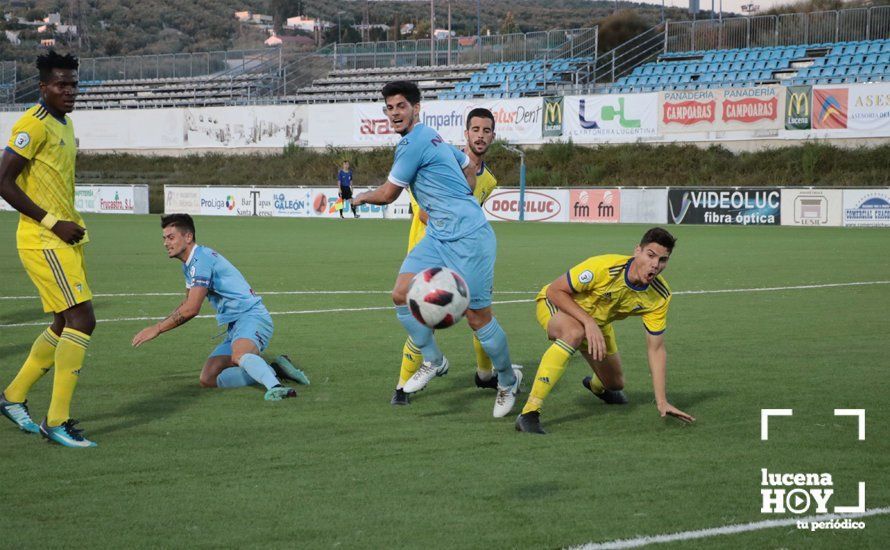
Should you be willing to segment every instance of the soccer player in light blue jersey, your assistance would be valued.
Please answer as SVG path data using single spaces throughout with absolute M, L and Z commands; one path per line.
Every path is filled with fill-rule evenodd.
M 393 128 L 402 138 L 396 148 L 394 162 L 386 183 L 371 191 L 363 193 L 353 199 L 353 205 L 369 204 L 382 205 L 392 203 L 406 186 L 429 218 L 426 236 L 409 252 L 400 269 L 392 294 L 398 320 L 402 323 L 415 347 L 421 350 L 425 362 L 402 388 L 408 394 L 422 390 L 431 379 L 447 374 L 448 362 L 435 342 L 433 331 L 414 318 L 407 304 L 407 293 L 414 275 L 427 268 L 445 266 L 461 274 L 468 284 L 471 299 L 467 315 L 468 321 L 497 372 L 498 388 L 493 416 L 504 417 L 512 410 L 522 377 L 521 369 L 511 364 L 506 335 L 492 314 L 491 303 L 496 247 L 495 235 L 473 193 L 476 168 L 465 153 L 445 142 L 436 131 L 418 122 L 420 107 L 420 91 L 413 82 L 397 81 L 386 85 L 382 91 L 385 102 L 385 112 Z
M 278 373 L 259 355 L 268 345 L 273 333 L 273 322 L 267 309 L 239 271 L 227 260 L 216 251 L 196 243 L 194 222 L 188 214 L 173 214 L 162 217 L 163 241 L 169 257 L 182 261 L 187 292 L 185 300 L 165 319 L 140 331 L 133 339 L 132 345 L 136 347 L 183 324 L 198 315 L 205 296 L 217 312 L 218 325 L 227 325 L 227 339 L 213 350 L 202 369 L 199 382 L 205 387 L 232 388 L 260 384 L 266 387 L 265 400 L 272 401 L 296 397 L 296 390 L 280 384 L 276 374 L 307 384 L 304 374 L 281 357 L 277 361 Z

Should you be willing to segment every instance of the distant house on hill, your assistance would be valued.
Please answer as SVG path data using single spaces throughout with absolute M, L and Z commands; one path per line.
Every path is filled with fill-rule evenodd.
M 314 32 L 316 28 L 326 29 L 334 26 L 334 24 L 327 21 L 300 16 L 286 18 L 285 28 L 292 30 L 299 30 L 310 33 Z
M 273 16 L 269 15 L 254 13 L 250 11 L 235 11 L 234 16 L 238 21 L 243 23 L 263 26 L 268 25 L 272 25 L 274 20 Z
M 436 40 L 446 40 L 449 36 L 449 31 L 446 29 L 435 29 L 434 34 Z M 456 36 L 455 31 L 451 31 L 450 36 L 452 37 Z

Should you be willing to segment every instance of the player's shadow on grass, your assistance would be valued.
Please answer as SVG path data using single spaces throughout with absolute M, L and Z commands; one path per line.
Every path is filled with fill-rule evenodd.
M 29 342 L 20 342 L 13 344 L 7 344 L 0 347 L 0 360 L 2 360 L 17 356 L 24 356 L 33 344 Z
M 52 323 L 53 317 L 48 315 L 41 316 L 33 306 L 16 311 L 4 312 L 0 317 L 0 324 L 13 324 L 33 322 L 38 322 L 42 320 L 46 320 L 46 326 L 48 326 Z M 34 330 L 43 330 L 36 326 L 35 325 Z
M 412 398 L 412 405 L 416 399 L 421 403 L 435 404 L 437 408 L 420 415 L 426 417 L 445 416 L 465 412 L 471 408 L 471 403 L 489 393 L 492 400 L 494 399 L 494 392 L 476 388 L 472 380 L 462 379 L 458 380 L 452 380 L 450 386 L 442 382 L 434 386 L 435 380 L 431 383 L 429 388 Z
M 474 381 L 475 366 L 466 368 L 467 373 L 458 375 L 458 377 L 451 378 L 452 374 L 456 374 L 454 370 L 449 371 L 450 386 L 441 388 L 436 385 L 435 395 L 451 395 L 447 402 L 447 408 L 429 412 L 421 416 L 441 416 L 464 412 L 471 407 L 471 403 L 481 400 L 493 403 L 496 396 L 496 390 L 485 388 L 478 388 Z M 527 398 L 534 380 L 534 371 L 525 366 L 523 370 L 523 379 L 520 394 L 516 397 L 517 409 L 521 408 Z M 527 365 L 532 362 L 521 363 L 517 364 Z M 438 379 L 434 379 L 431 385 Z
M 698 406 L 703 402 L 729 395 L 730 392 L 726 391 L 707 390 L 705 391 L 670 391 L 668 397 L 670 402 L 675 406 L 695 416 L 695 412 L 694 408 Z M 654 408 L 654 402 L 650 395 L 650 402 Z
M 194 403 L 195 399 L 200 398 L 212 391 L 199 386 L 193 376 L 189 376 L 188 381 L 176 382 L 171 382 L 163 388 L 163 392 L 146 396 L 140 400 L 129 403 L 115 410 L 90 418 L 91 422 L 112 419 L 116 422 L 90 430 L 90 434 L 101 435 L 128 430 L 154 422 L 176 414 Z
M 609 405 L 599 401 L 596 397 L 588 393 L 579 395 L 576 399 L 577 404 L 582 407 L 584 411 L 546 419 L 546 425 L 550 426 L 570 423 L 587 419 L 592 416 L 611 415 L 626 415 L 640 407 L 651 407 L 655 412 L 656 406 L 651 391 L 636 391 L 626 393 L 629 403 L 622 405 Z M 695 408 L 705 401 L 727 395 L 729 392 L 709 390 L 707 391 L 685 391 L 671 392 L 669 396 L 670 402 L 677 407 L 695 416 Z

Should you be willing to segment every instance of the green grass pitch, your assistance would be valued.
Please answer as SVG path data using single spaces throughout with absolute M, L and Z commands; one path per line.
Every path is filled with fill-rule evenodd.
M 890 420 L 887 341 L 890 322 L 890 231 L 877 229 L 762 227 L 670 227 L 680 239 L 665 275 L 675 293 L 668 321 L 668 397 L 699 420 L 693 427 L 659 418 L 653 402 L 640 320 L 631 318 L 617 325 L 630 405 L 610 408 L 590 396 L 579 383 L 590 369 L 576 357 L 547 401 L 543 418 L 548 437 L 517 434 L 511 417 L 492 419 L 493 392 L 474 388 L 471 336 L 465 323 L 437 335 L 452 364 L 449 376 L 435 380 L 405 409 L 389 406 L 405 335 L 390 309 L 388 293 L 406 248 L 407 221 L 197 218 L 198 240 L 229 257 L 259 292 L 354 290 L 355 294 L 268 294 L 265 301 L 276 321 L 270 352 L 288 352 L 313 380 L 297 399 L 267 404 L 258 389 L 209 390 L 198 387 L 198 372 L 219 331 L 211 318 L 197 319 L 135 351 L 129 341 L 148 322 L 121 319 L 167 316 L 181 296 L 148 294 L 184 292 L 180 263 L 165 256 L 157 216 L 87 216 L 92 239 L 86 253 L 98 324 L 75 397 L 73 413 L 100 447 L 82 452 L 52 446 L 0 422 L 0 536 L 5 547 L 62 547 L 553 548 L 776 519 L 760 513 L 760 472 L 831 472 L 836 492 L 829 505 L 855 505 L 857 481 L 866 481 L 868 509 L 890 506 Z M 495 297 L 495 312 L 507 333 L 514 362 L 526 365 L 523 403 L 547 340 L 535 320 L 532 299 L 541 286 L 591 254 L 630 252 L 646 226 L 499 223 Z M 807 532 L 785 527 L 663 545 L 675 548 L 886 548 L 890 539 L 890 516 L 867 517 L 864 531 Z M 0 387 L 11 381 L 46 319 L 36 298 L 0 300 Z M 0 297 L 36 295 L 14 251 L 15 215 L 0 214 Z M 50 396 L 51 374 L 34 386 L 29 401 L 35 418 L 44 415 Z M 760 441 L 761 408 L 793 408 L 795 416 L 771 421 L 770 441 Z M 856 419 L 832 416 L 835 408 L 866 408 L 866 441 L 856 441 Z M 699 294 L 686 291 L 802 286 L 815 288 Z M 843 282 L 882 282 L 863 286 L 816 286 Z M 348 312 L 324 310 L 382 308 Z

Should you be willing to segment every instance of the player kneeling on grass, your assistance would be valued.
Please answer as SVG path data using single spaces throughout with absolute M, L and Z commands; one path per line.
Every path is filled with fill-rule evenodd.
M 273 333 L 273 323 L 269 312 L 242 275 L 231 263 L 214 250 L 196 244 L 194 222 L 188 214 L 172 214 L 162 217 L 163 241 L 169 257 L 179 259 L 183 264 L 187 291 L 186 298 L 166 319 L 142 330 L 133 338 L 132 345 L 136 347 L 196 317 L 206 296 L 217 312 L 218 325 L 228 324 L 227 339 L 215 348 L 202 369 L 199 382 L 205 387 L 232 388 L 260 384 L 266 387 L 265 400 L 274 401 L 297 396 L 295 389 L 281 385 L 276 375 L 305 384 L 309 383 L 302 371 L 295 368 L 285 356 L 278 357 L 274 369 L 259 355 L 268 345 Z
M 666 400 L 666 353 L 663 334 L 666 328 L 666 316 L 671 297 L 670 289 L 660 274 L 665 269 L 675 244 L 675 238 L 663 228 L 653 228 L 646 232 L 632 256 L 610 254 L 591 257 L 574 267 L 541 290 L 536 299 L 537 319 L 553 342 L 542 358 L 527 402 L 516 422 L 517 431 L 544 434 L 540 421 L 540 412 L 545 398 L 562 375 L 570 359 L 579 348 L 595 374 L 582 380 L 585 388 L 608 404 L 626 404 L 623 374 L 612 322 L 631 316 L 641 316 L 647 335 L 647 354 L 658 411 L 662 417 L 670 415 L 686 422 L 694 422 L 694 417 L 676 408 Z

